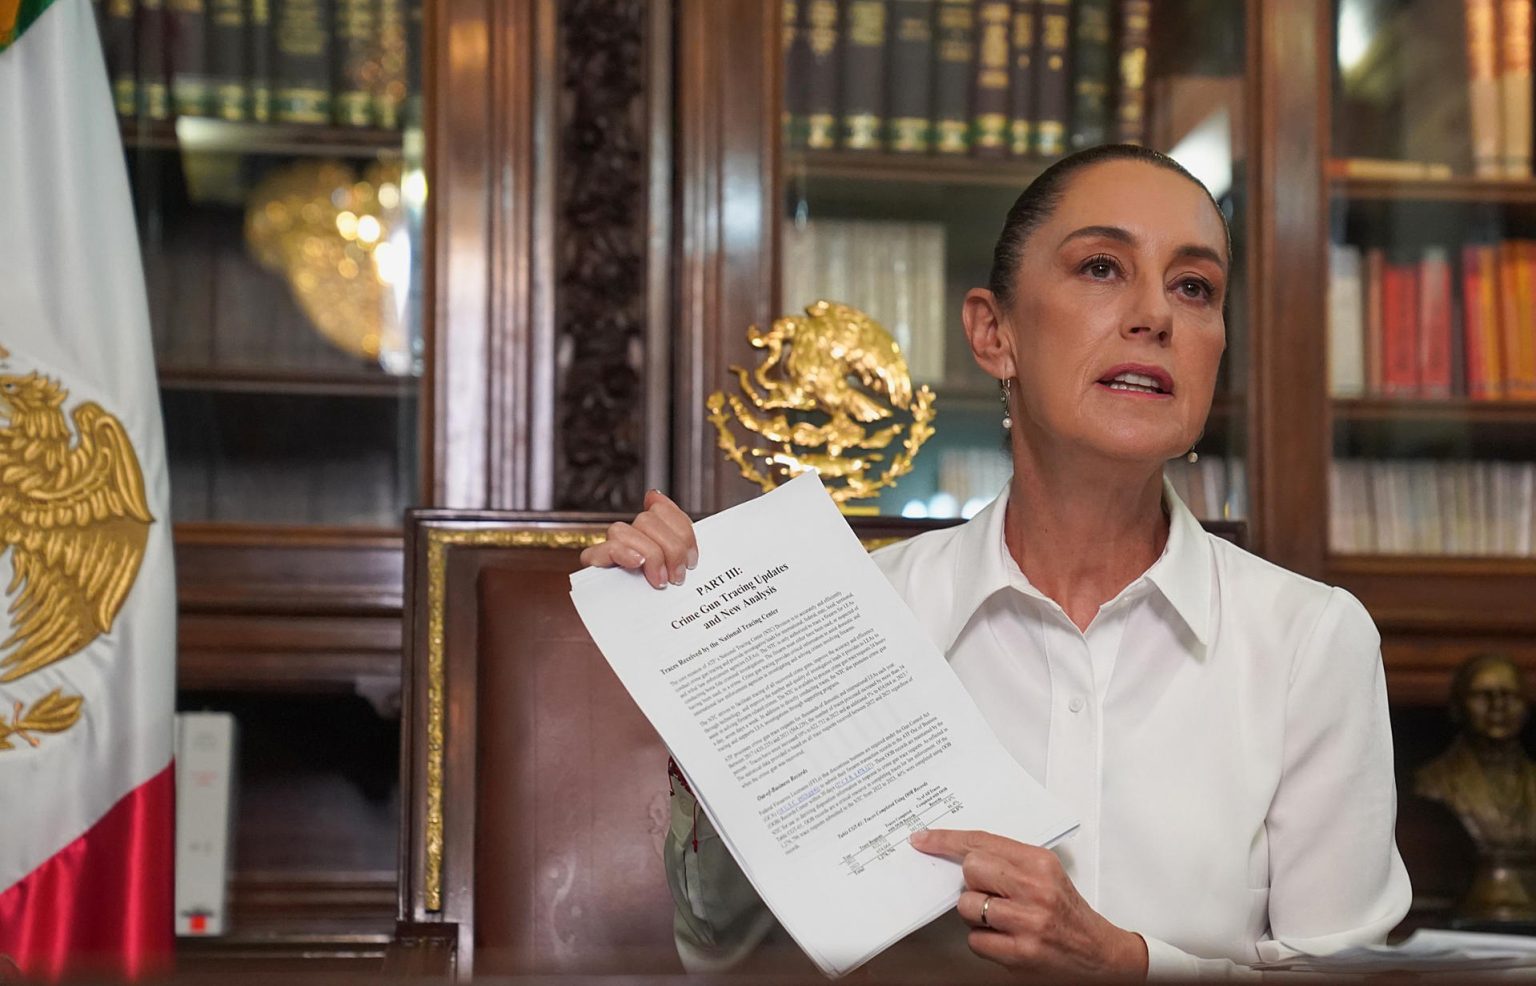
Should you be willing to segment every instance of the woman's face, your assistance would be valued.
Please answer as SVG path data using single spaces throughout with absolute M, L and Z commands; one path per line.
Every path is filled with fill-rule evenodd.
M 1047 436 L 1123 461 L 1163 461 L 1187 451 L 1198 439 L 1208 414 L 1226 335 L 1222 310 L 1227 285 L 1229 261 L 1223 224 L 1203 190 L 1176 173 L 1143 162 L 1111 160 L 1074 174 L 1053 214 L 1029 236 L 1017 274 L 1014 304 L 1004 317 L 1013 345 L 1019 418 Z

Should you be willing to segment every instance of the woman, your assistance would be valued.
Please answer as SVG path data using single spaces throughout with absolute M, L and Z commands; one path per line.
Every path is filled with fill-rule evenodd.
M 1232 265 L 1228 229 L 1208 191 L 1166 155 L 1116 144 L 1081 152 L 1052 165 L 1022 194 L 1006 219 L 987 288 L 971 290 L 964 301 L 963 324 L 975 361 L 1001 383 L 1014 472 L 1006 493 L 965 525 L 924 535 L 876 553 L 876 559 L 950 661 L 999 738 L 1021 764 L 1079 814 L 1081 828 L 1051 852 L 978 832 L 932 831 L 913 836 L 914 847 L 960 861 L 967 888 L 957 904 L 973 952 L 1006 966 L 1066 974 L 1226 975 L 1245 964 L 1383 939 L 1409 907 L 1409 883 L 1394 843 L 1395 787 L 1379 638 L 1364 609 L 1348 594 L 1286 572 L 1205 533 L 1161 477 L 1162 463 L 1194 446 L 1207 418 L 1225 338 L 1223 305 Z M 681 584 L 699 558 L 687 517 L 655 491 L 633 524 L 617 524 L 582 560 L 642 572 L 652 585 Z M 680 888 L 680 939 L 723 947 L 696 874 Z

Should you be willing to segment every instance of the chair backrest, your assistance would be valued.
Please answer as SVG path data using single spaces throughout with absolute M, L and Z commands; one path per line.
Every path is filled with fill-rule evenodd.
M 402 760 L 403 794 L 400 919 L 417 930 L 438 923 L 454 928 L 457 974 L 668 973 L 681 971 L 672 940 L 672 906 L 660 850 L 669 819 L 666 750 L 592 644 L 570 601 L 568 579 L 584 546 L 601 539 L 612 517 L 417 510 L 408 520 Z M 869 517 L 854 524 L 868 544 L 903 537 L 938 525 Z

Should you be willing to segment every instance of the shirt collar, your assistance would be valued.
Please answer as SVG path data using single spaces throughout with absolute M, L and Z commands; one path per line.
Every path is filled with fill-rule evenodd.
M 1168 542 L 1162 555 L 1145 574 L 1145 578 L 1154 584 L 1176 611 L 1200 644 L 1208 644 L 1211 609 L 1211 548 L 1208 534 L 1178 496 L 1170 482 L 1164 477 L 1163 501 L 1171 519 Z
M 954 575 L 954 606 L 941 644 L 947 652 L 976 612 L 996 592 L 1012 586 L 1037 597 L 1041 594 L 1025 581 L 1016 585 L 1017 569 L 1007 553 L 1004 530 L 1008 492 L 1007 488 L 959 530 Z M 1156 586 L 1202 646 L 1208 642 L 1210 615 L 1211 563 L 1208 535 L 1164 478 L 1163 501 L 1170 518 L 1170 534 L 1162 554 L 1141 578 Z

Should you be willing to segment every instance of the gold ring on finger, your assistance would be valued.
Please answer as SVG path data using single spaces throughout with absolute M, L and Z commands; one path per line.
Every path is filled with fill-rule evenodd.
M 988 918 L 988 910 L 992 899 L 994 899 L 994 895 L 986 894 L 980 912 L 980 922 L 983 927 L 991 928 Z

